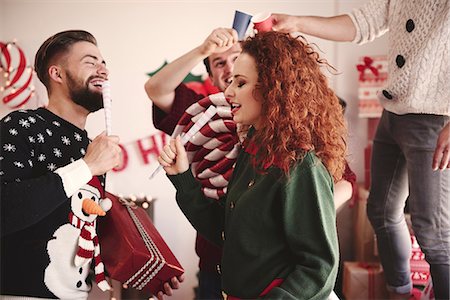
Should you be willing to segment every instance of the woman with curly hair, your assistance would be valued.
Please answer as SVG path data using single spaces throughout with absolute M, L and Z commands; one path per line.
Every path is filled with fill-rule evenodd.
M 224 247 L 221 269 L 223 289 L 230 299 L 254 299 L 259 297 L 271 299 L 327 299 L 332 292 L 337 274 L 339 257 L 333 198 L 333 183 L 340 180 L 345 169 L 346 131 L 341 107 L 336 96 L 328 86 L 326 77 L 321 72 L 321 66 L 328 66 L 305 40 L 276 32 L 266 32 L 249 38 L 242 43 L 242 52 L 235 63 L 232 82 L 225 92 L 232 106 L 233 120 L 248 130 L 229 185 L 226 199 L 221 204 L 211 199 L 205 199 L 189 168 L 188 158 L 179 138 L 173 140 L 166 146 L 158 159 L 177 190 L 177 203 L 193 225 L 203 236 Z

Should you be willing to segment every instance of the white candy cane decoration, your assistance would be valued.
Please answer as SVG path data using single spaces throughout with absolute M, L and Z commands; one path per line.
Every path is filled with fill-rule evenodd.
M 27 60 L 24 53 L 14 42 L 5 44 L 0 41 L 0 71 L 3 71 L 3 75 L 6 80 L 5 85 L 0 87 L 0 92 L 2 92 L 2 101 L 9 107 L 14 109 L 22 106 L 34 95 L 34 86 L 32 85 L 33 73 L 33 68 L 27 65 Z
M 199 119 L 198 121 L 193 124 L 193 125 L 186 134 L 182 135 L 181 139 L 182 145 L 184 145 L 202 128 L 215 114 L 217 110 L 217 108 L 216 107 L 211 105 L 204 113 Z
M 212 118 L 216 113 L 217 109 L 215 106 L 212 105 L 208 107 L 208 108 L 198 120 L 198 121 L 194 123 L 190 129 L 185 134 L 181 136 L 181 142 L 183 146 Z M 160 172 L 163 167 L 161 165 L 151 174 L 150 179 L 151 179 Z M 176 136 L 175 131 L 171 138 L 175 138 Z
M 103 101 L 105 117 L 106 133 L 106 135 L 110 135 L 112 131 L 112 119 L 111 108 L 112 104 L 111 97 L 110 85 L 109 81 L 104 81 L 102 85 L 102 89 Z

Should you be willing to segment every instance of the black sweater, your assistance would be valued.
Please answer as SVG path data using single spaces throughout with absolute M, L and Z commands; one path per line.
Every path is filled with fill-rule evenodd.
M 23 110 L 12 112 L 0 121 L 1 133 L 0 147 L 1 209 L 1 295 L 18 295 L 35 297 L 58 298 L 48 285 L 48 281 L 58 277 L 51 274 L 51 268 L 59 269 L 59 262 L 49 256 L 49 241 L 57 241 L 56 231 L 68 222 L 68 215 L 71 210 L 71 204 L 66 195 L 60 176 L 53 171 L 83 157 L 89 143 L 87 132 L 62 119 L 45 109 L 41 108 L 36 110 Z M 85 298 L 90 288 L 90 282 L 87 277 L 88 271 L 80 268 L 77 272 L 78 278 L 71 280 L 64 279 L 66 291 L 59 294 L 59 298 Z M 58 251 L 74 254 L 73 244 L 65 243 L 61 249 L 58 245 Z

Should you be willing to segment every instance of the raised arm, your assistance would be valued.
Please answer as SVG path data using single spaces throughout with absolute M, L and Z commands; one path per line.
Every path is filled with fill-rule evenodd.
M 359 8 L 355 8 L 348 14 L 327 17 L 315 16 L 295 16 L 283 14 L 272 14 L 275 23 L 272 29 L 282 32 L 298 32 L 329 40 L 342 42 L 346 41 L 361 44 L 367 43 L 384 34 L 388 31 L 388 24 L 390 5 L 390 0 L 371 0 L 365 5 Z
M 118 138 L 113 136 L 100 135 L 88 146 L 85 157 L 76 160 L 64 166 L 59 166 L 53 171 L 44 172 L 37 166 L 41 156 L 43 161 L 45 157 L 39 142 L 31 141 L 36 133 L 29 129 L 25 129 L 15 126 L 20 119 L 26 119 L 27 114 L 17 114 L 7 122 L 1 122 L 0 127 L 0 138 L 2 142 L 0 172 L 0 183 L 1 199 L 0 204 L 1 218 L 1 232 L 2 236 L 24 229 L 42 220 L 63 203 L 76 191 L 90 180 L 93 175 L 103 174 L 120 163 L 120 148 L 118 144 Z
M 151 101 L 162 110 L 167 113 L 169 113 L 174 102 L 175 90 L 177 86 L 181 84 L 183 80 L 195 66 L 208 56 L 214 53 L 220 53 L 225 51 L 232 47 L 238 40 L 237 32 L 233 29 L 221 28 L 217 28 L 207 37 L 203 43 L 167 65 L 145 83 L 145 89 Z
M 295 16 L 284 14 L 273 14 L 275 25 L 273 26 L 273 30 L 283 32 L 299 32 L 321 38 L 334 41 L 347 41 L 349 42 L 354 40 L 356 33 L 356 29 L 352 21 L 348 15 L 341 15 L 329 17 L 311 16 Z

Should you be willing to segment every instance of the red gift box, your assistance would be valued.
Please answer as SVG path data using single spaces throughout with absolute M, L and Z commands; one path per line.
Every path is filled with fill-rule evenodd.
M 358 78 L 359 86 L 358 92 L 359 104 L 359 117 L 380 117 L 382 110 L 382 108 L 378 100 L 377 93 L 386 83 L 388 75 L 387 68 L 387 57 L 383 54 L 378 56 L 365 56 L 360 58 L 356 67 L 359 73 L 359 80 Z
M 358 200 L 356 203 L 353 213 L 354 241 L 354 256 L 357 261 L 366 262 L 375 262 L 379 261 L 379 259 L 376 254 L 377 254 L 376 247 L 375 234 L 373 229 L 367 216 L 366 210 L 367 204 L 367 200 L 369 193 L 364 187 L 359 184 L 358 187 Z
M 136 289 L 149 291 L 154 295 L 163 289 L 163 284 L 175 276 L 179 276 L 185 272 L 157 230 L 154 226 L 147 213 L 143 208 L 137 206 L 132 203 L 107 192 L 106 195 L 112 202 L 112 208 L 107 212 L 106 216 L 98 219 L 98 234 L 101 251 L 101 256 L 107 272 L 111 278 L 123 283 L 125 287 L 131 287 Z
M 346 300 L 374 299 L 387 299 L 387 290 L 383 270 L 379 263 L 373 263 L 351 262 L 344 262 L 343 291 Z
M 380 118 L 368 118 L 367 129 L 367 138 L 369 142 L 372 142 L 374 139 L 375 134 L 380 120 Z

